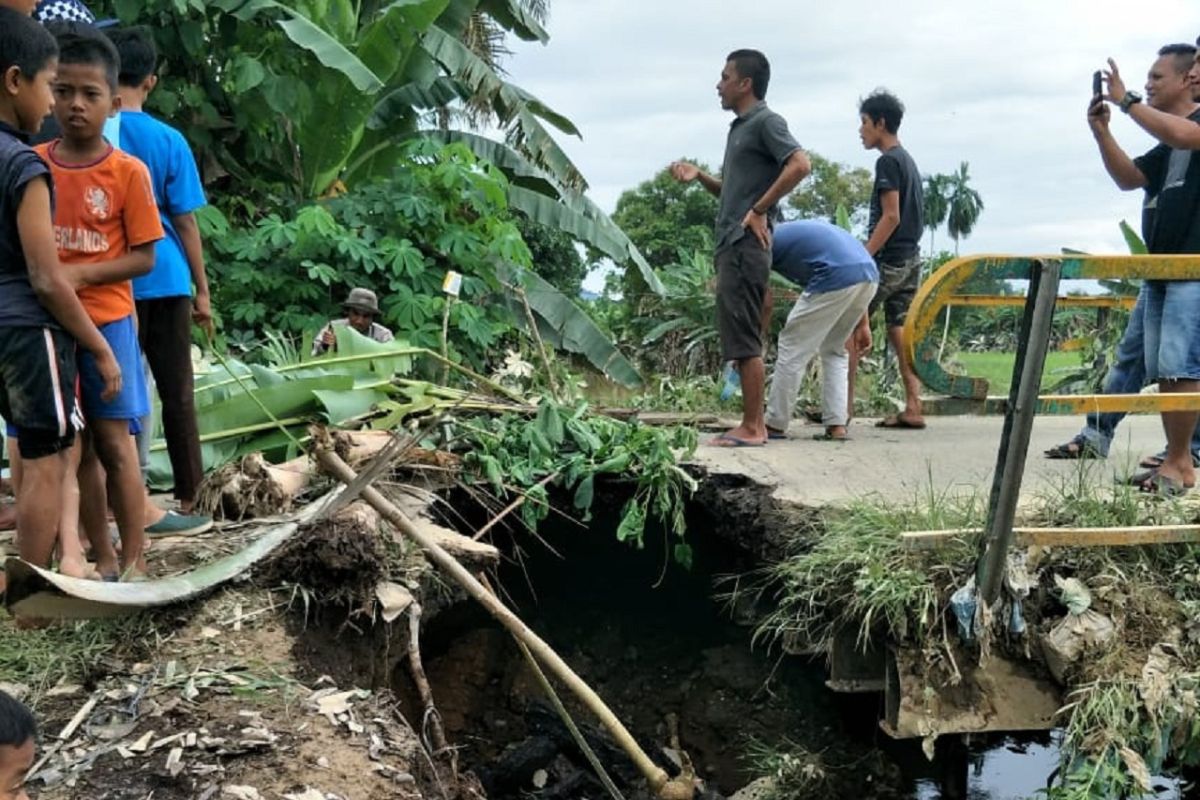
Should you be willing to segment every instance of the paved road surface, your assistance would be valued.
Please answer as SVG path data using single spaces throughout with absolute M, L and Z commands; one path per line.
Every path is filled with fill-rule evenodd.
M 704 444 L 713 436 L 704 432 L 693 461 L 713 472 L 741 473 L 761 483 L 777 485 L 776 498 L 806 505 L 836 504 L 857 496 L 874 493 L 887 500 L 908 501 L 932 487 L 940 491 L 989 493 L 1002 427 L 1003 417 L 928 417 L 929 427 L 923 431 L 875 429 L 875 420 L 854 420 L 849 442 L 819 442 L 812 439 L 823 427 L 798 422 L 789 430 L 790 441 L 773 441 L 761 448 L 720 448 Z M 1049 461 L 1042 456 L 1045 449 L 1068 440 L 1081 428 L 1082 418 L 1046 415 L 1035 419 L 1021 498 L 1046 491 L 1077 475 L 1081 464 L 1088 466 L 1087 479 L 1108 483 L 1116 470 L 1128 475 L 1140 457 L 1159 451 L 1164 441 L 1158 416 L 1129 416 L 1120 427 L 1108 461 Z

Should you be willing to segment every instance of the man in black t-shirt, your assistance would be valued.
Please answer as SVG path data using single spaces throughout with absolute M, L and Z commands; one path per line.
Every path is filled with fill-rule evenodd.
M 1155 115 L 1138 112 L 1135 120 L 1162 142 L 1144 155 L 1133 160 L 1120 148 L 1108 127 L 1112 112 L 1103 100 L 1111 100 L 1127 115 L 1143 101 L 1140 94 L 1127 90 L 1113 61 L 1107 74 L 1108 95 L 1093 100 L 1087 117 L 1107 171 L 1121 190 L 1145 189 L 1148 204 L 1143 220 L 1147 249 L 1152 253 L 1200 253 L 1200 156 L 1194 148 L 1180 147 L 1178 137 L 1161 134 L 1146 122 L 1149 117 L 1172 116 L 1178 126 L 1200 128 L 1200 107 L 1192 98 L 1195 80 L 1200 76 L 1195 50 L 1186 44 L 1163 47 L 1145 86 Z M 1162 393 L 1200 392 L 1200 281 L 1146 280 L 1142 289 L 1145 366 L 1145 379 L 1156 380 Z M 1200 412 L 1180 411 L 1162 414 L 1168 449 L 1160 466 L 1136 477 L 1138 485 L 1145 491 L 1171 496 L 1182 494 L 1196 483 L 1190 443 Z
M 1197 129 L 1194 96 L 1200 87 L 1192 84 L 1190 73 L 1195 63 L 1196 48 L 1186 43 L 1164 46 L 1147 74 L 1146 103 L 1152 113 L 1168 115 Z M 1158 224 L 1159 190 L 1166 182 L 1160 178 L 1169 164 L 1172 152 L 1179 152 L 1192 163 L 1200 166 L 1200 159 L 1191 159 L 1189 148 L 1172 149 L 1162 144 L 1132 162 L 1147 178 L 1142 214 L 1142 236 L 1153 252 L 1180 252 L 1180 243 L 1176 240 L 1177 232 L 1190 226 L 1165 218 Z M 1104 381 L 1102 392 L 1106 394 L 1140 393 L 1146 383 L 1144 320 L 1150 286 L 1145 284 L 1140 292 Z M 1087 415 L 1085 427 L 1073 439 L 1044 451 L 1046 457 L 1052 459 L 1102 459 L 1107 457 L 1117 427 L 1125 416 L 1125 412 L 1094 412 Z M 1131 477 L 1131 483 L 1141 485 L 1148 481 L 1166 458 L 1166 450 L 1140 460 L 1140 466 L 1147 470 Z M 1193 464 L 1200 465 L 1200 428 L 1193 433 L 1190 445 Z M 1177 212 L 1190 204 L 1168 202 L 1168 212 Z M 1200 182 L 1192 181 L 1192 188 L 1200 187 Z
M 878 89 L 860 103 L 860 137 L 865 148 L 879 150 L 881 154 L 876 162 L 874 187 L 871 198 L 867 250 L 875 258 L 880 274 L 878 290 L 867 314 L 868 319 L 880 306 L 884 310 L 888 339 L 896 355 L 905 392 L 905 409 L 878 422 L 878 426 L 888 428 L 921 429 L 925 427 L 920 400 L 920 383 L 909 361 L 903 341 L 903 328 L 908 310 L 919 285 L 921 266 L 919 243 L 924 229 L 922 180 L 914 160 L 901 144 L 897 135 L 905 107 L 895 96 Z M 856 336 L 848 344 L 851 353 L 849 377 L 849 412 L 852 416 L 857 361 L 868 346 Z

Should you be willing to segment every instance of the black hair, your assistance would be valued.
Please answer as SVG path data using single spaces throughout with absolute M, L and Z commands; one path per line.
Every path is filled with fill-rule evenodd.
M 1185 73 L 1189 72 L 1195 61 L 1197 50 L 1195 46 L 1184 43 L 1176 43 L 1163 46 L 1158 52 L 1158 57 L 1170 56 L 1174 56 L 1177 73 Z
M 73 22 L 56 22 L 46 26 L 55 36 L 58 42 L 60 66 L 69 64 L 102 67 L 111 90 L 115 92 L 118 86 L 118 76 L 120 69 L 120 57 L 114 45 L 105 35 L 89 23 Z
M 27 79 L 31 79 L 39 72 L 45 69 L 58 55 L 58 47 L 53 37 L 38 23 L 31 18 L 8 7 L 0 6 L 0 75 L 16 65 Z
M 905 107 L 898 98 L 885 89 L 880 88 L 875 90 L 864 99 L 860 100 L 859 113 L 868 117 L 874 124 L 882 120 L 887 131 L 892 134 L 897 133 L 905 111 Z
M 155 74 L 158 56 L 155 44 L 148 28 L 143 25 L 133 27 L 109 29 L 104 32 L 117 49 L 120 58 L 119 85 L 126 87 L 139 87 L 146 79 Z
M 37 732 L 36 722 L 32 714 L 26 706 L 2 690 L 0 690 L 0 746 L 20 747 L 32 739 L 36 738 Z M 1 16 L 0 21 L 4 21 Z
M 765 99 L 770 79 L 770 65 L 764 54 L 759 51 L 750 49 L 740 49 L 734 51 L 727 56 L 727 62 L 733 63 L 739 77 L 751 79 L 753 95 L 759 100 Z

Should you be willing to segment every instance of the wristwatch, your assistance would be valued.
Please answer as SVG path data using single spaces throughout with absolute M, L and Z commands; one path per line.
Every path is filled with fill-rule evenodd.
M 1118 105 L 1122 112 L 1128 114 L 1132 105 L 1142 102 L 1143 98 L 1141 94 L 1131 90 L 1126 92 L 1124 96 Z

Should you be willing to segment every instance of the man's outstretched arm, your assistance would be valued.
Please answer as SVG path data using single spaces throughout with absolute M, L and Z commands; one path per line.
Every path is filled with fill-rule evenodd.
M 683 161 L 675 161 L 669 167 L 670 173 L 676 180 L 685 183 L 689 183 L 693 181 L 699 181 L 704 188 L 715 196 L 720 197 L 723 184 L 721 180 L 709 175 L 701 170 L 696 165 Z
M 1145 102 L 1138 102 L 1129 107 L 1128 114 L 1136 123 L 1162 143 L 1176 149 L 1200 150 L 1200 125 L 1187 118 L 1155 109 Z M 1115 62 L 1110 58 L 1108 62 L 1110 68 L 1107 73 L 1108 97 L 1112 102 L 1119 104 L 1124 100 L 1127 91 Z

